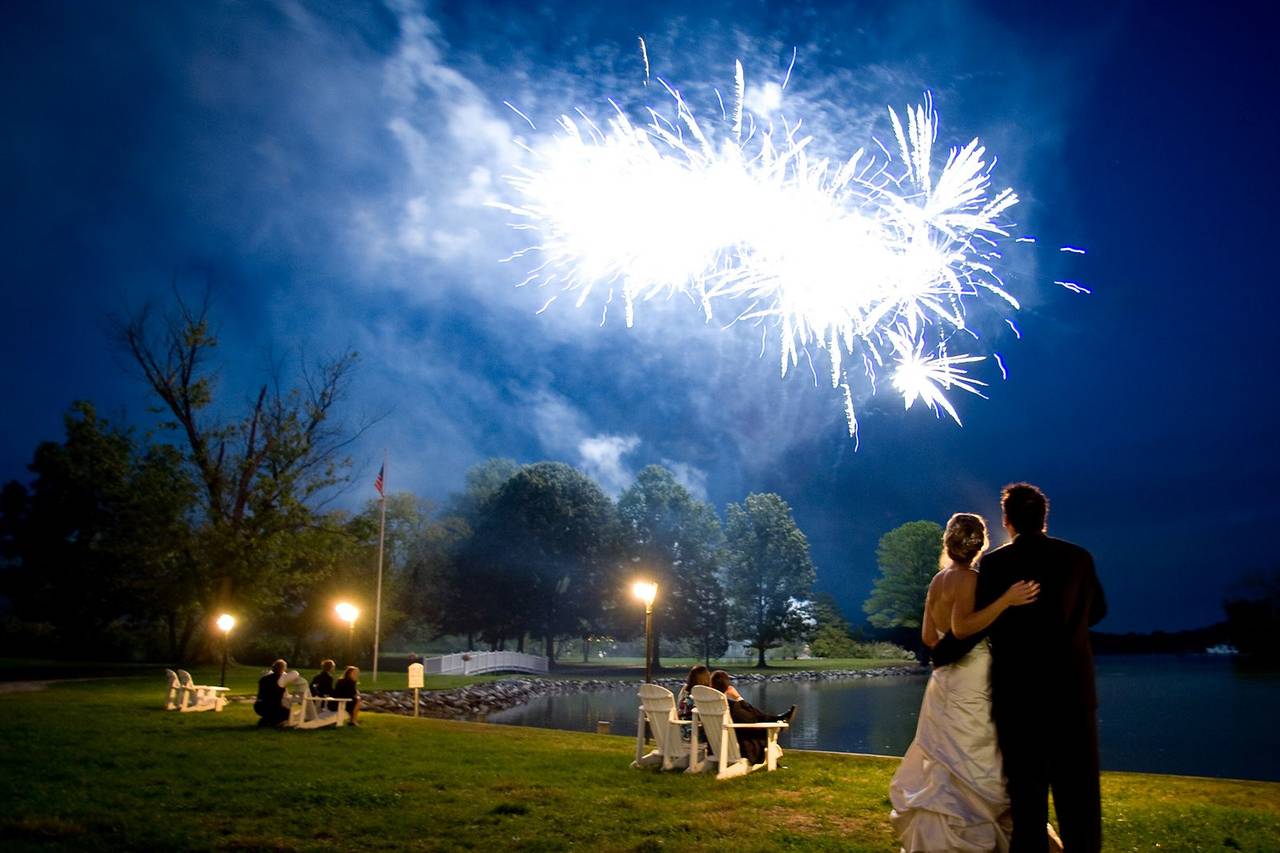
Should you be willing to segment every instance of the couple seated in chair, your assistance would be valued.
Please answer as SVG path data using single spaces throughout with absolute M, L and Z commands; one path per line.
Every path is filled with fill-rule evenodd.
M 746 701 L 732 684 L 731 676 L 723 670 L 711 671 L 707 666 L 699 664 L 691 668 L 677 699 L 677 714 L 680 719 L 691 719 L 694 706 L 692 691 L 698 685 L 710 687 L 723 693 L 727 699 L 731 721 L 735 723 L 791 722 L 797 710 L 794 704 L 784 714 L 769 714 L 759 710 Z M 757 729 L 736 729 L 735 733 L 741 755 L 755 765 L 766 761 L 767 737 L 764 731 Z
M 310 691 L 313 696 L 328 696 L 351 699 L 349 706 L 350 723 L 357 726 L 360 704 L 360 695 L 358 687 L 359 668 L 349 665 L 345 670 L 343 676 L 335 682 L 332 674 L 336 665 L 332 659 L 325 659 L 321 665 L 321 671 L 310 682 Z M 329 710 L 336 710 L 338 703 L 332 702 L 326 704 Z
M 278 659 L 272 665 L 270 671 L 260 679 L 254 709 L 260 718 L 258 725 L 266 727 L 283 725 L 289 720 L 290 712 L 286 694 L 288 685 L 302 678 L 296 673 L 289 673 L 286 660 Z M 351 725 L 358 725 L 360 698 L 358 687 L 359 669 L 353 666 L 347 667 L 342 677 L 335 683 L 332 674 L 336 666 L 334 660 L 324 660 L 321 671 L 309 685 L 310 695 L 352 699 L 348 707 Z M 326 703 L 330 710 L 336 710 L 338 702 Z

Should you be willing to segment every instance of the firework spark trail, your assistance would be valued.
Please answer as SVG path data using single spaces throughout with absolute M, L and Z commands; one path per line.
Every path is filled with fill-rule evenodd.
M 575 293 L 580 307 L 597 288 L 607 289 L 606 306 L 620 294 L 629 327 L 639 302 L 676 293 L 688 295 L 710 319 L 720 305 L 730 306 L 731 320 L 767 323 L 778 335 L 783 376 L 814 346 L 828 352 L 832 386 L 842 393 L 850 435 L 857 437 L 857 423 L 845 357 L 858 356 L 873 392 L 877 370 L 883 368 L 908 409 L 918 400 L 934 412 L 961 421 L 946 393 L 956 389 L 981 396 L 984 385 L 967 371 L 985 356 L 950 352 L 952 337 L 966 332 L 966 308 L 977 297 L 1016 311 L 1020 304 L 1005 288 L 996 267 L 998 240 L 1010 237 L 1002 215 L 1019 200 L 1012 189 L 990 190 L 992 162 L 977 139 L 949 151 L 942 167 L 935 170 L 933 147 L 939 127 L 931 97 L 900 115 L 889 109 L 897 153 L 876 141 L 883 157 L 860 149 L 840 164 L 810 153 L 812 139 L 784 120 L 782 130 L 743 124 L 745 84 L 741 63 L 735 64 L 734 109 L 720 112 L 729 131 L 725 139 L 704 129 L 678 90 L 656 76 L 675 108 L 671 119 L 648 107 L 648 123 L 638 127 L 616 103 L 602 127 L 582 113 L 560 116 L 558 134 L 531 150 L 534 162 L 509 178 L 517 203 L 495 205 L 517 216 L 514 227 L 534 233 L 536 242 L 513 257 L 536 255 L 540 261 L 524 281 Z

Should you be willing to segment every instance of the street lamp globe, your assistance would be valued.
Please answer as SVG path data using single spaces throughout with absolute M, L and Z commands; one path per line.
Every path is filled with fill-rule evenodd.
M 640 580 L 633 582 L 632 591 L 636 598 L 644 602 L 645 608 L 645 682 L 649 683 L 652 679 L 652 664 L 654 656 L 653 645 L 653 603 L 656 597 L 657 589 L 657 583 Z
M 335 610 L 339 618 L 350 625 L 352 625 L 359 615 L 359 609 L 353 605 L 347 602 L 342 602 L 336 605 Z
M 656 583 L 641 581 L 636 581 L 633 585 L 632 590 L 634 595 L 645 603 L 646 609 L 651 608 L 656 597 L 657 587 Z
M 223 613 L 217 618 L 215 623 L 218 629 L 222 631 L 224 635 L 223 652 L 222 656 L 221 669 L 220 686 L 226 687 L 226 674 L 229 651 L 229 633 L 236 623 L 236 619 L 231 614 Z

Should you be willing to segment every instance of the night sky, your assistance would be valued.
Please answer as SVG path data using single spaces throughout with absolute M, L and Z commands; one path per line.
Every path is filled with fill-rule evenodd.
M 1276 140 L 1274 28 L 1260 2 L 1198 12 L 1191 4 L 867 3 L 470 3 L 9 3 L 0 12 L 0 190 L 3 194 L 0 479 L 23 478 L 36 442 L 61 436 L 61 417 L 73 399 L 90 399 L 110 416 L 147 424 L 147 399 L 107 337 L 108 316 L 177 288 L 192 295 L 213 288 L 229 400 L 242 400 L 266 364 L 350 345 L 363 355 L 350 413 L 391 411 L 356 449 L 356 484 L 338 500 L 352 507 L 367 499 L 383 446 L 389 451 L 388 486 L 441 499 L 460 487 L 465 469 L 493 454 L 580 465 L 615 495 L 644 464 L 663 463 L 720 508 L 754 490 L 782 493 L 811 540 L 821 588 L 835 594 L 856 622 L 875 573 L 875 541 L 899 523 L 969 509 L 997 522 L 999 486 L 1023 478 L 1041 484 L 1053 502 L 1050 531 L 1092 549 L 1113 607 L 1103 631 L 1178 629 L 1220 620 L 1222 597 L 1242 575 L 1275 566 L 1279 416 L 1274 375 Z M 513 139 L 539 139 L 502 101 L 518 105 L 541 129 L 575 105 L 602 115 L 611 96 L 633 107 L 659 99 L 645 87 L 636 36 L 645 36 L 654 73 L 681 85 L 693 99 L 731 88 L 735 58 L 746 66 L 749 105 L 767 112 L 766 84 L 781 82 L 795 46 L 799 59 L 781 102 L 836 157 L 891 134 L 884 106 L 904 107 L 931 90 L 942 118 L 941 146 L 980 136 L 1000 158 L 995 178 L 1024 197 L 1011 217 L 1040 243 L 1010 252 L 1008 285 L 1023 302 L 1020 342 L 1008 330 L 990 339 L 1009 367 L 1008 382 L 985 365 L 991 400 L 959 399 L 963 429 L 887 392 L 861 400 L 861 448 L 854 452 L 837 398 L 803 369 L 780 381 L 774 341 L 759 358 L 759 329 L 720 330 L 680 303 L 641 305 L 634 328 L 563 299 L 538 317 L 546 292 L 514 288 L 524 271 L 498 262 L 522 242 L 486 202 L 506 196 L 503 179 L 525 156 Z M 1065 277 L 1088 285 L 1093 295 L 1074 295 L 1052 283 Z M 1061 245 L 1087 247 L 1085 257 L 1057 252 Z

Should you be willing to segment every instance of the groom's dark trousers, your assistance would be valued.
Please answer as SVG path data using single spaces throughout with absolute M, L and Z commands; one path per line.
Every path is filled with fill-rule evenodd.
M 989 629 L 992 651 L 992 706 L 1008 784 L 1013 820 L 1012 853 L 1037 853 L 1047 850 L 1048 793 L 1052 789 L 1063 847 L 1071 853 L 1090 853 L 1101 849 L 1101 817 L 1096 709 L 1097 701 L 1089 628 L 1106 614 L 1105 600 L 1090 554 L 1076 545 L 1040 534 L 1020 534 L 1013 542 L 981 558 L 975 606 L 981 609 L 996 600 L 1016 580 L 1034 580 L 1042 586 L 1036 603 L 1007 609 Z

